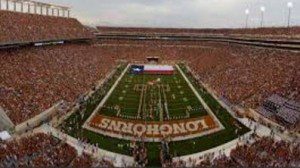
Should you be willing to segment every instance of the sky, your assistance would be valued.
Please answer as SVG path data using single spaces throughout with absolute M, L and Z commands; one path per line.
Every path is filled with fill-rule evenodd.
M 113 26 L 136 27 L 160 27 L 183 28 L 236 28 L 245 27 L 246 23 L 246 17 L 245 10 L 249 9 L 250 13 L 248 23 L 249 27 L 256 27 L 260 26 L 261 18 L 260 6 L 265 6 L 264 19 L 264 26 L 287 26 L 288 11 L 287 2 L 293 2 L 293 7 L 291 11 L 291 25 L 300 25 L 300 0 L 39 0 L 37 1 L 52 3 L 62 5 L 66 5 L 72 7 L 71 12 L 72 17 L 79 19 L 84 24 L 94 26 Z

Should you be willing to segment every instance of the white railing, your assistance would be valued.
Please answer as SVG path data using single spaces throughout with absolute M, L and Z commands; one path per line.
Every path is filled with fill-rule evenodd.
M 65 17 L 69 18 L 70 16 L 70 8 L 65 6 L 61 6 L 52 4 L 39 2 L 30 0 L 0 0 L 0 10 L 5 10 L 17 12 L 26 13 L 36 14 L 50 16 Z

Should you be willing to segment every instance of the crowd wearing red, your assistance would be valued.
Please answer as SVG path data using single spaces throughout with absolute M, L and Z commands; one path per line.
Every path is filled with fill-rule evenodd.
M 21 13 L 17 12 L 7 11 L 0 10 L 0 43 L 8 43 L 31 42 L 39 41 L 56 40 L 61 40 L 72 39 L 85 38 L 92 37 L 92 34 L 77 20 L 72 18 L 68 18 L 49 16 L 33 14 Z
M 300 31 L 300 27 L 288 27 L 290 28 L 282 27 L 278 27 L 256 28 L 246 28 L 248 29 L 243 28 L 229 29 L 230 28 L 208 29 L 192 29 L 170 28 L 149 28 L 119 27 L 111 27 L 99 26 L 98 29 L 99 32 L 104 34 L 109 33 L 117 33 L 130 34 L 161 34 L 165 33 L 172 34 L 187 34 L 210 35 L 223 35 L 227 36 L 228 35 L 245 36 L 252 37 L 250 36 L 262 37 L 266 36 L 269 38 L 299 38 Z
M 16 139 L 6 142 L 0 142 L 0 167 L 71 167 L 108 167 L 112 167 L 112 163 L 106 160 L 97 160 L 86 154 L 80 155 L 82 156 L 77 156 L 77 153 L 75 149 L 64 142 L 57 139 L 50 135 L 39 133 L 32 135 L 18 139 Z
M 212 159 L 213 155 L 207 155 L 198 159 L 190 159 L 186 162 L 181 160 L 182 161 L 175 161 L 169 165 L 165 166 L 180 167 L 184 167 L 188 165 L 192 167 L 300 167 L 300 147 L 299 143 L 294 143 L 283 141 L 275 141 L 269 137 L 264 137 L 258 140 L 253 143 L 247 143 L 243 145 L 238 146 L 230 152 L 229 156 L 222 154 Z
M 33 48 L 19 49 L 8 51 L 0 51 L 0 72 L 0 104 L 14 123 L 17 124 L 31 118 L 49 108 L 60 100 L 64 100 L 68 102 L 74 102 L 83 94 L 92 88 L 98 80 L 102 79 L 105 75 L 111 71 L 114 66 L 114 59 L 111 57 L 104 57 L 104 55 L 101 48 L 88 45 L 65 45 L 61 46 L 56 46 L 40 48 Z
M 7 112 L 14 123 L 19 123 L 36 115 L 47 109 L 60 100 L 65 100 L 71 103 L 82 94 L 93 87 L 94 83 L 103 78 L 107 73 L 113 69 L 117 59 L 125 59 L 131 62 L 138 61 L 145 61 L 147 56 L 159 56 L 161 60 L 168 62 L 175 60 L 185 61 L 195 72 L 204 83 L 208 84 L 221 97 L 225 100 L 233 104 L 248 108 L 257 108 L 268 97 L 273 94 L 277 94 L 283 97 L 300 102 L 299 80 L 300 76 L 300 60 L 299 53 L 235 45 L 226 45 L 218 43 L 174 42 L 158 42 L 101 41 L 101 43 L 90 45 L 68 45 L 37 48 L 29 48 L 25 49 L 0 52 L 0 71 L 5 73 L 0 73 L 0 104 Z

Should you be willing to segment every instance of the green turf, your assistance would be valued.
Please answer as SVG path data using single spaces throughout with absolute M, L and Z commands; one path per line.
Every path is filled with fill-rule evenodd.
M 100 109 L 99 113 L 104 115 L 118 117 L 127 116 L 132 117 L 140 116 L 144 120 L 150 121 L 152 120 L 157 121 L 161 120 L 159 109 L 162 109 L 164 114 L 164 120 L 168 116 L 173 119 L 178 118 L 183 118 L 188 116 L 191 118 L 207 115 L 206 111 L 185 80 L 181 74 L 176 69 L 174 75 L 163 75 L 135 74 L 131 74 L 129 69 L 123 77 L 104 105 L 104 107 Z M 166 102 L 167 107 L 163 107 Z M 145 91 L 141 91 L 144 87 Z M 120 113 L 120 116 L 116 115 Z M 187 112 L 188 107 L 189 111 Z M 156 84 L 149 84 L 154 83 Z
M 170 149 L 170 153 L 174 156 L 181 156 L 185 155 L 199 152 L 221 145 L 234 139 L 241 135 L 246 133 L 250 130 L 244 126 L 236 120 L 200 85 L 196 81 L 187 71 L 184 65 L 181 64 L 180 66 L 198 92 L 203 98 L 207 104 L 225 128 L 225 129 L 213 134 L 208 135 L 188 140 L 173 142 L 169 143 Z M 77 138 L 86 138 L 90 142 L 94 144 L 98 144 L 99 147 L 109 151 L 127 155 L 131 155 L 129 145 L 131 141 L 124 140 L 108 137 L 83 129 L 82 130 L 82 126 L 87 119 L 93 111 L 121 73 L 125 66 L 125 64 L 119 68 L 114 76 L 99 90 L 92 96 L 92 98 L 85 102 L 83 108 L 77 111 L 68 118 L 61 126 L 64 131 L 70 135 Z M 159 159 L 160 143 L 146 143 L 148 150 L 148 159 L 151 166 L 160 166 Z M 171 105 L 175 107 L 181 106 L 178 100 L 178 104 L 174 103 Z M 240 128 L 236 135 L 235 131 L 239 126 Z M 134 107 L 134 103 L 129 105 L 130 107 Z M 79 114 L 82 113 L 83 117 Z M 205 112 L 203 109 L 203 115 Z M 136 80 L 141 80 L 139 79 L 133 79 Z

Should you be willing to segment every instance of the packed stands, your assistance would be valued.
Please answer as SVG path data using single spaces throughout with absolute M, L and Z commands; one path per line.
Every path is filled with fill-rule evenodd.
M 86 154 L 82 154 L 84 155 L 77 157 L 71 162 L 70 167 L 77 167 L 75 168 L 84 167 L 114 167 L 112 163 L 108 161 L 103 159 L 99 161 L 94 159 L 90 156 Z
M 300 64 L 299 53 L 293 53 L 291 52 L 257 48 L 240 46 L 225 46 L 202 55 L 202 58 L 197 57 L 195 61 L 191 61 L 191 66 L 195 70 L 202 80 L 204 82 L 208 84 L 222 97 L 229 100 L 231 103 L 246 107 L 250 107 L 255 108 L 263 102 L 268 97 L 274 93 L 286 98 L 300 102 L 299 83 L 300 67 L 295 65 Z
M 0 71 L 2 72 L 0 75 L 0 104 L 14 123 L 17 124 L 22 122 L 40 113 L 49 108 L 60 100 L 64 100 L 68 102 L 73 102 L 83 94 L 88 91 L 111 70 L 114 64 L 114 57 L 105 57 L 105 51 L 102 49 L 94 46 L 74 44 L 75 45 L 70 45 L 54 46 L 42 48 L 25 48 L 16 50 L 0 51 Z
M 38 133 L 33 135 L 27 136 L 20 139 L 16 139 L 6 142 L 0 142 L 0 167 L 69 167 L 67 166 L 76 167 L 89 167 L 93 166 L 98 167 L 112 167 L 112 163 L 104 160 L 99 161 L 91 158 L 91 156 L 84 154 L 81 156 L 77 156 L 77 153 L 75 149 L 63 142 L 47 134 Z
M 260 28 L 252 28 L 244 29 L 246 28 L 230 29 L 194 29 L 166 28 L 147 28 L 119 27 L 111 27 L 99 26 L 98 29 L 99 33 L 106 34 L 114 34 L 112 33 L 119 34 L 160 34 L 164 33 L 171 34 L 194 34 L 215 35 L 235 35 L 268 36 L 277 36 L 293 38 L 299 38 L 300 31 L 300 27 L 292 27 L 288 28 L 284 27 L 280 27 Z
M 60 40 L 83 39 L 89 38 L 93 37 L 92 33 L 81 24 L 78 20 L 71 18 L 58 17 L 33 14 L 14 12 L 10 11 L 6 11 L 0 10 L 0 44 L 7 44 L 28 42 L 47 41 Z
M 77 156 L 75 149 L 49 135 L 43 134 L 35 134 L 37 135 L 22 138 L 18 140 L 14 140 L 7 142 L 1 144 L 0 149 L 1 147 L 0 154 L 0 167 L 17 167 L 28 166 L 41 167 L 45 166 L 49 167 L 58 166 L 66 166 Z
M 285 126 L 288 127 L 296 127 L 298 123 L 299 126 L 300 118 L 300 103 L 298 103 L 294 101 L 290 101 L 286 99 L 274 94 L 264 101 L 261 107 L 260 107 L 256 110 L 262 115 L 267 118 L 273 119 Z
M 209 84 L 212 89 L 227 102 L 244 107 L 256 108 L 262 104 L 266 98 L 273 94 L 277 94 L 285 98 L 299 102 L 300 100 L 299 85 L 300 71 L 299 67 L 300 61 L 299 53 L 235 45 L 225 45 L 214 43 L 184 42 L 160 42 L 156 41 L 152 42 L 107 41 L 92 45 L 72 45 L 56 46 L 41 48 L 29 48 L 18 50 L 0 51 L 0 71 L 5 73 L 0 73 L 0 104 L 5 110 L 14 123 L 19 123 L 36 115 L 47 109 L 60 100 L 65 100 L 69 102 L 73 102 L 82 94 L 93 87 L 96 81 L 100 80 L 110 71 L 114 68 L 115 60 L 120 59 L 125 59 L 131 61 L 146 61 L 146 57 L 153 55 L 159 56 L 164 61 L 179 60 L 186 61 L 204 83 Z
M 201 81 L 209 85 L 221 97 L 227 102 L 244 107 L 257 108 L 267 98 L 273 94 L 277 94 L 290 100 L 294 100 L 300 103 L 300 92 L 299 87 L 300 69 L 299 65 L 300 61 L 299 53 L 287 51 L 261 48 L 237 45 L 232 45 L 216 43 L 188 42 L 161 42 L 157 41 L 149 42 L 133 42 L 120 40 L 119 42 L 113 41 L 109 41 L 102 47 L 110 48 L 112 56 L 132 61 L 137 60 L 145 60 L 147 56 L 152 55 L 160 56 L 162 60 L 179 60 L 186 61 L 199 77 Z M 112 52 L 117 50 L 117 53 Z
M 243 167 L 296 167 L 300 166 L 300 145 L 296 143 L 295 144 L 283 141 L 277 141 L 277 142 L 270 138 L 265 137 L 257 141 L 252 144 L 248 144 L 239 146 L 231 152 L 230 156 L 232 160 L 233 160 Z
M 15 124 L 19 124 L 41 113 L 61 100 L 65 100 L 70 105 L 80 100 L 85 93 L 93 88 L 97 82 L 102 79 L 115 68 L 119 59 L 135 62 L 137 61 L 144 62 L 148 56 L 158 56 L 163 62 L 184 61 L 191 68 L 201 81 L 206 84 L 225 102 L 242 107 L 256 109 L 263 106 L 276 113 L 282 112 L 268 102 L 267 98 L 274 94 L 294 102 L 300 102 L 300 57 L 299 52 L 276 50 L 246 46 L 205 42 L 163 41 L 148 41 L 102 40 L 97 43 L 85 44 L 69 44 L 54 46 L 18 48 L 0 50 L 0 105 Z M 30 166 L 39 167 L 112 167 L 112 163 L 105 160 L 96 161 L 88 155 L 77 156 L 76 150 L 63 142 L 49 135 L 39 134 L 7 142 L 0 142 L 0 167 L 26 167 Z M 6 11 L 0 11 L 0 43 L 17 43 L 31 41 L 61 40 L 87 38 L 92 37 L 92 33 L 75 19 L 19 13 Z M 231 152 L 230 157 L 223 155 L 213 160 L 205 160 L 196 166 L 216 166 L 220 167 L 243 166 L 251 167 L 274 166 L 299 166 L 300 147 L 291 143 L 264 138 L 256 142 L 239 146 Z M 229 30 L 225 29 L 219 30 L 169 29 L 125 29 L 115 31 L 151 33 L 198 33 L 226 35 L 230 34 L 271 35 L 282 35 L 291 36 L 300 34 L 298 26 L 288 30 L 284 28 L 244 29 Z M 133 155 L 136 162 L 143 166 L 147 164 L 147 147 L 136 145 L 133 151 Z M 187 163 L 180 161 L 175 163 L 166 162 L 164 166 L 184 167 Z M 295 117 L 289 113 L 284 113 L 284 119 L 293 122 Z M 99 27 L 100 31 L 113 33 L 115 29 Z M 285 103 L 284 107 L 295 108 L 289 103 Z
M 176 161 L 164 166 L 166 167 L 170 166 L 175 167 L 184 167 L 187 165 L 194 167 L 300 167 L 300 147 L 299 143 L 293 143 L 280 140 L 281 141 L 275 141 L 269 137 L 264 137 L 252 143 L 248 143 L 243 145 L 238 146 L 230 152 L 230 156 L 228 156 L 221 154 L 213 159 L 213 154 L 210 154 L 195 160 L 196 159 L 192 159 L 187 162 L 181 161 Z

